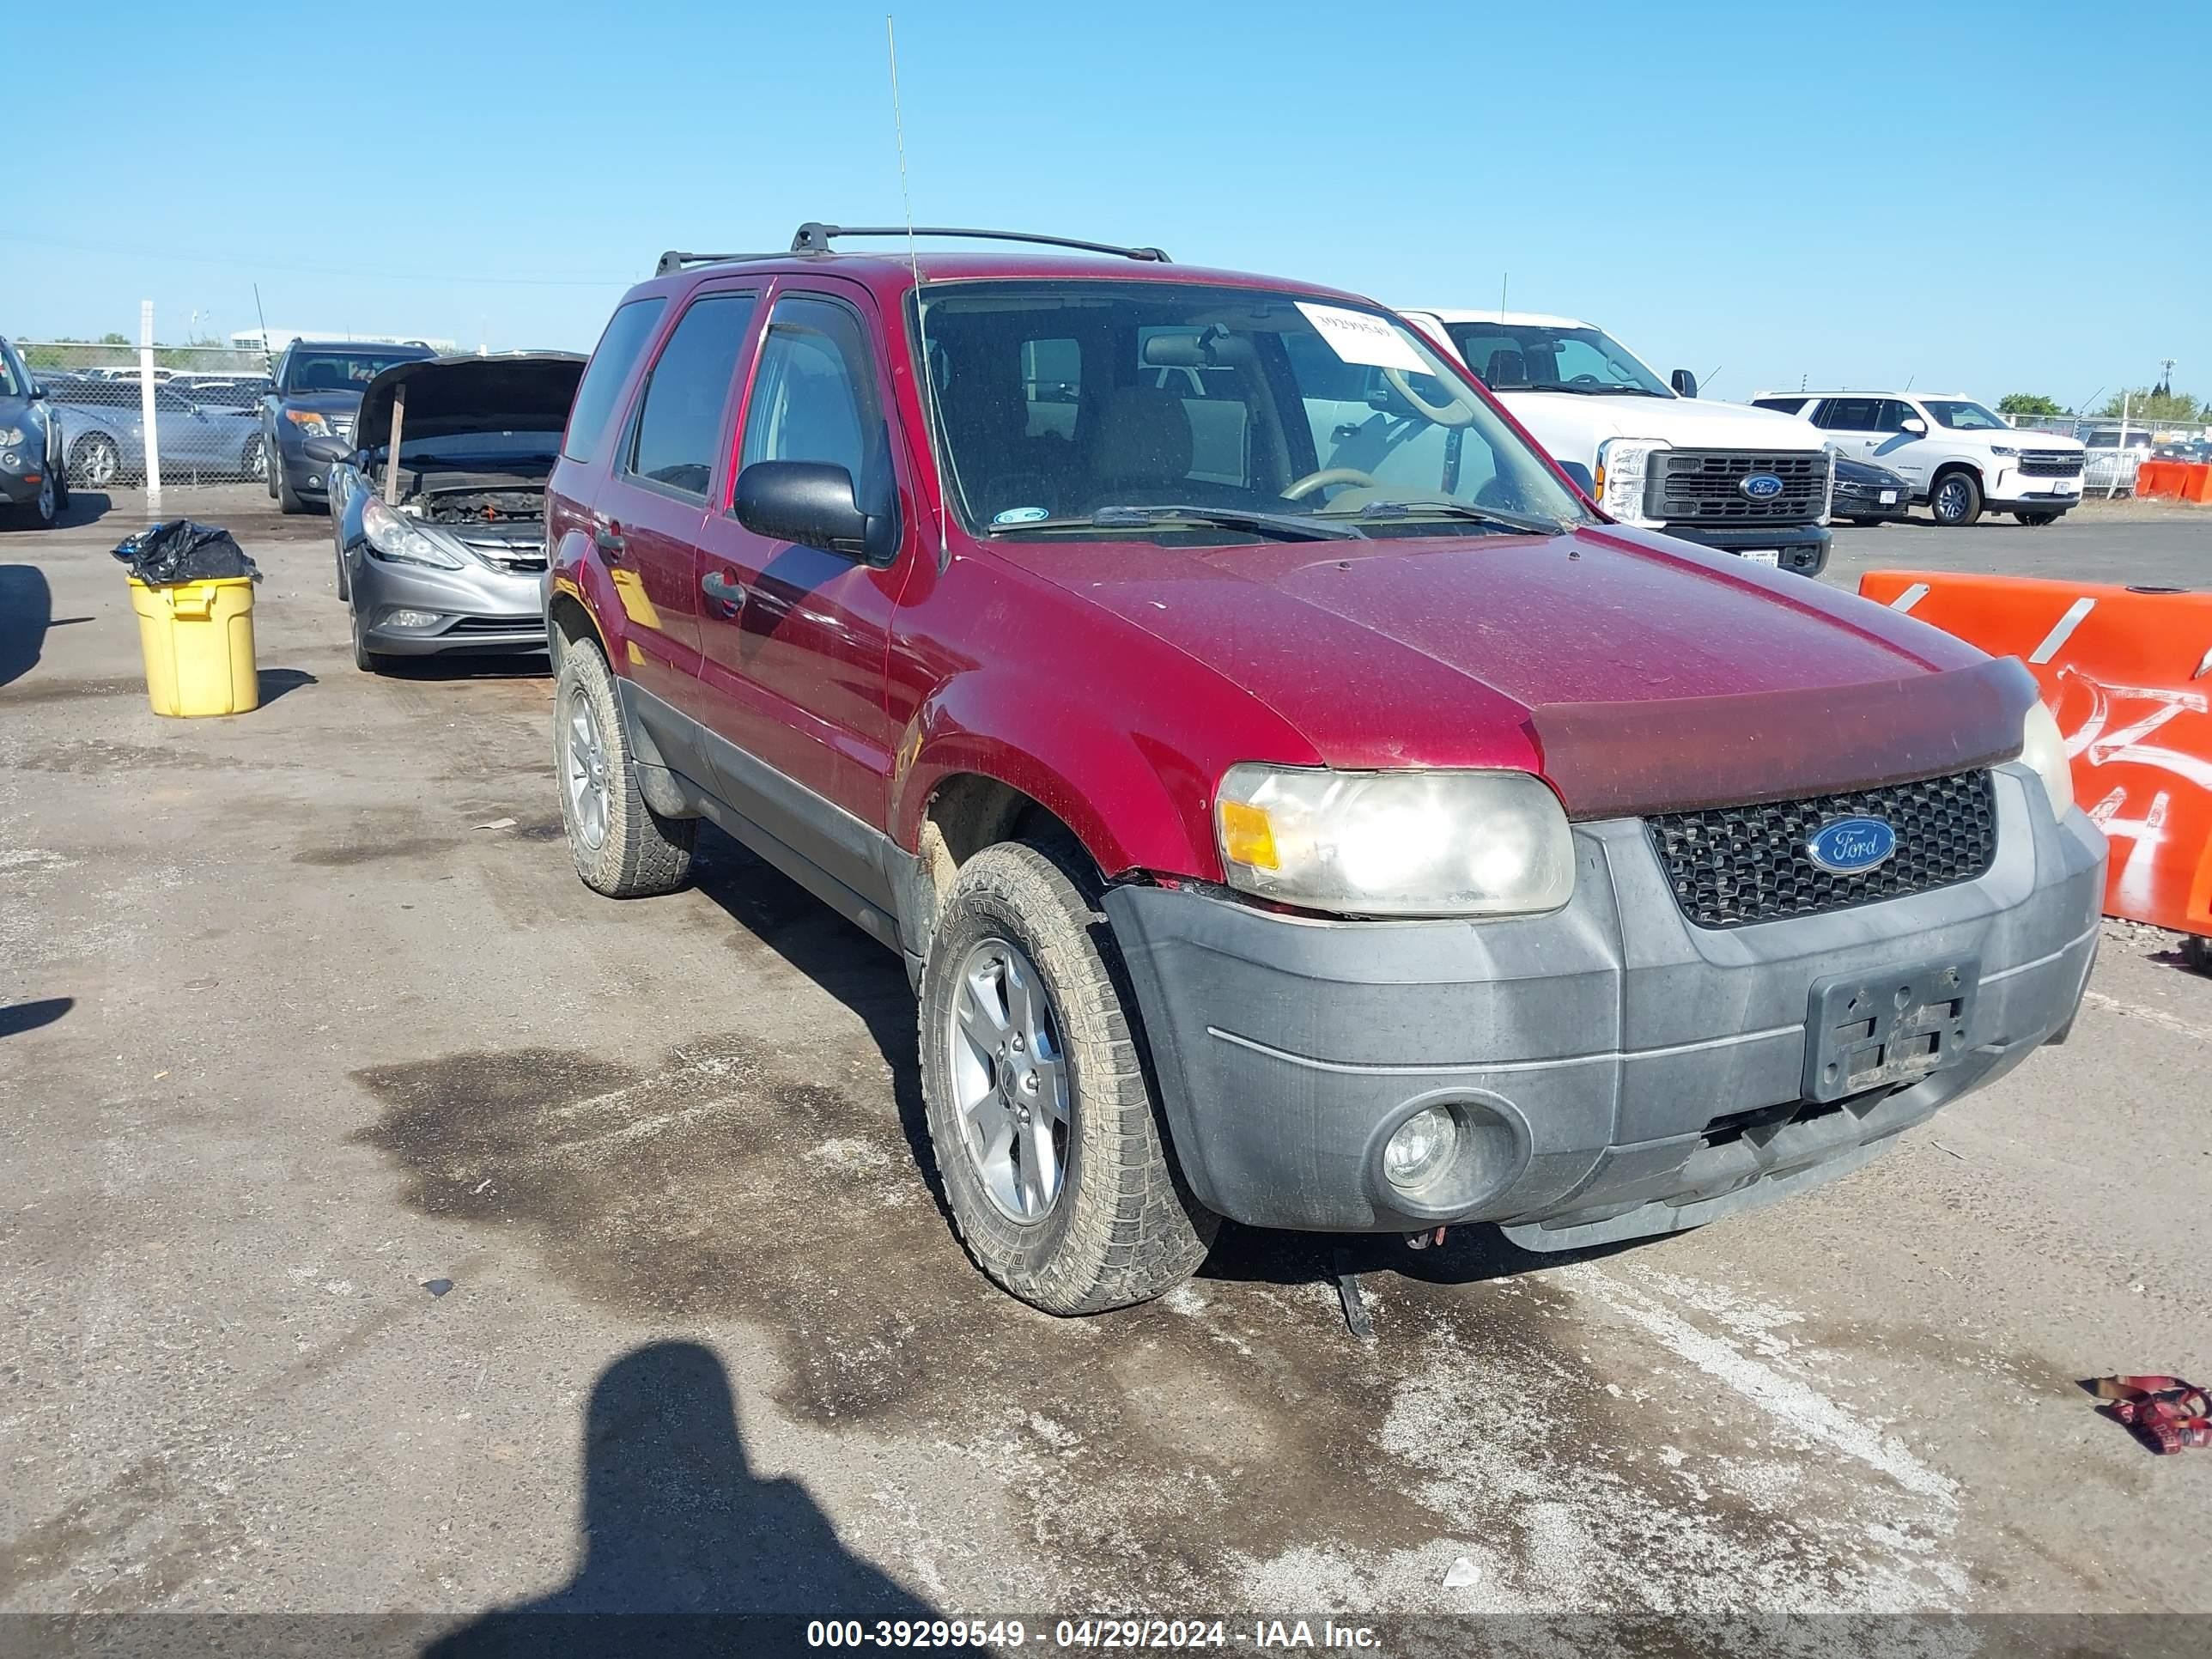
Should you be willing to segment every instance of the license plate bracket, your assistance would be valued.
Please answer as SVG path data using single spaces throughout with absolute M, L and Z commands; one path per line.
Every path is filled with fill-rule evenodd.
M 1978 956 L 1961 955 L 1863 974 L 1827 975 L 1814 981 L 1810 993 L 1803 1087 L 1804 1098 L 1825 1103 L 1877 1087 L 1912 1082 L 1958 1060 L 1966 1052 L 1979 976 Z

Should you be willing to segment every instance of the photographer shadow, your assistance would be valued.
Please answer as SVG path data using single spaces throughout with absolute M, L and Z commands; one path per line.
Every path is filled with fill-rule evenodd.
M 803 1651 L 805 1619 L 927 1620 L 938 1616 L 931 1607 L 840 1544 L 831 1522 L 796 1480 L 756 1477 L 744 1451 L 730 1382 L 719 1358 L 698 1343 L 669 1340 L 635 1349 L 601 1374 L 587 1406 L 581 1562 L 568 1584 L 528 1602 L 490 1611 L 423 1648 L 424 1659 L 696 1653 Z

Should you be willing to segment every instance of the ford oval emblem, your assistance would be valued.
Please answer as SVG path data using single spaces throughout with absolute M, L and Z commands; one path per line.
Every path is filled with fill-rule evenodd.
M 1815 866 L 1835 875 L 1855 875 L 1868 872 L 1888 860 L 1896 851 L 1897 839 L 1893 825 L 1883 820 L 1864 816 L 1831 820 L 1814 830 L 1804 845 L 1806 854 Z
M 1779 495 L 1784 488 L 1784 481 L 1778 476 L 1770 473 L 1754 473 L 1739 481 L 1738 489 L 1744 496 L 1754 501 L 1769 501 Z

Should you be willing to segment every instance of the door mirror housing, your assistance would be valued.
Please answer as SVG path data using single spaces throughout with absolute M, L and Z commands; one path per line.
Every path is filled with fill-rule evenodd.
M 48 388 L 43 381 L 34 380 L 30 384 L 28 391 L 29 398 L 33 400 L 46 399 L 49 396 Z
M 1925 421 L 1917 417 L 1908 417 L 1900 422 L 1900 431 L 1914 436 L 1924 436 L 1929 429 Z
M 349 461 L 353 454 L 352 447 L 343 440 L 330 435 L 319 435 L 307 438 L 302 445 L 302 453 L 310 459 L 327 466 Z
M 1586 495 L 1595 499 L 1593 474 L 1589 467 L 1577 461 L 1560 461 L 1556 463 L 1562 472 Z
M 894 486 L 869 492 L 884 498 L 861 504 L 851 472 L 836 464 L 799 461 L 761 461 L 744 467 L 738 476 L 732 509 L 738 522 L 755 533 L 775 539 L 840 553 L 878 568 L 890 565 L 896 558 L 900 533 Z
M 1678 368 L 1672 372 L 1670 381 L 1673 390 L 1682 398 L 1694 399 L 1698 397 L 1698 383 L 1694 375 L 1686 368 Z

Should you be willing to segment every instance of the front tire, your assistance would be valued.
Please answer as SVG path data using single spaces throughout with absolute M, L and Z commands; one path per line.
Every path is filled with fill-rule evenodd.
M 1854 527 L 1867 528 L 1879 527 L 1885 521 L 1874 518 L 1854 518 L 1849 521 Z
M 266 451 L 258 436 L 246 445 L 240 456 L 240 475 L 248 482 L 264 481 L 267 462 Z
M 1181 1179 L 1156 1111 L 1107 923 L 1063 864 L 1027 844 L 1001 843 L 978 853 L 962 867 L 945 900 L 921 979 L 920 1036 L 926 1116 L 946 1198 L 960 1237 L 980 1268 L 1017 1297 L 1054 1315 L 1085 1315 L 1151 1299 L 1184 1280 L 1203 1261 L 1219 1224 Z
M 82 486 L 101 490 L 118 482 L 121 472 L 121 454 L 112 438 L 96 432 L 80 438 L 70 448 L 68 465 L 70 475 Z
M 336 570 L 336 591 L 337 599 L 343 603 L 350 604 L 349 578 L 343 548 L 337 546 L 334 537 L 334 550 Z
M 1929 498 L 1930 513 L 1938 525 L 1948 528 L 1972 526 L 1981 515 L 1983 499 L 1980 487 L 1972 474 L 1961 471 L 1950 473 L 1936 481 Z
M 273 467 L 274 490 L 282 514 L 295 515 L 303 514 L 307 508 L 303 498 L 294 489 L 280 460 Z
M 690 878 L 697 820 L 665 818 L 651 809 L 640 791 L 636 764 L 621 714 L 614 675 L 595 642 L 583 639 L 566 646 L 556 684 L 554 737 L 556 781 L 568 841 L 579 876 L 594 890 L 615 899 L 655 896 L 680 890 Z
M 263 442 L 263 477 L 268 496 L 274 501 L 278 497 L 278 477 L 281 468 L 279 461 L 268 441 L 264 439 Z
M 15 507 L 11 514 L 19 528 L 48 531 L 53 527 L 58 517 L 58 484 L 49 468 L 42 477 L 37 495 L 30 501 Z
M 387 659 L 384 655 L 373 652 L 367 644 L 361 615 L 357 608 L 351 611 L 349 620 L 354 660 L 356 667 L 361 672 L 372 674 L 382 674 L 386 670 Z

